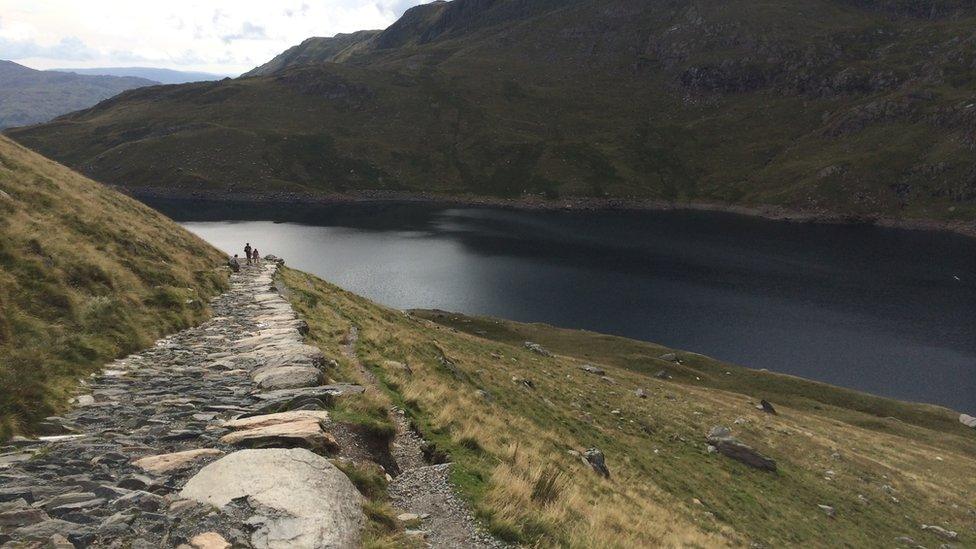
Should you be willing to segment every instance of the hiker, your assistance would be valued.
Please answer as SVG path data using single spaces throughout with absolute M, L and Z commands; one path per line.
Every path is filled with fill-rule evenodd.
M 255 265 L 259 265 L 260 256 L 259 252 L 257 248 L 252 249 L 252 258 Z
M 252 249 L 250 243 L 246 243 L 246 245 L 244 249 L 246 256 L 246 261 L 247 265 L 250 265 L 252 261 Z
M 233 272 L 240 272 L 240 263 L 238 259 L 238 255 L 236 253 L 228 262 L 229 266 Z

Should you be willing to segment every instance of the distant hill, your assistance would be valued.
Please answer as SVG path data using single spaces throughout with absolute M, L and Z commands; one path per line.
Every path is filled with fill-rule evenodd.
M 161 68 L 141 67 L 111 67 L 107 68 L 87 68 L 53 69 L 57 71 L 86 75 L 103 75 L 125 77 L 136 77 L 151 80 L 163 84 L 179 84 L 192 82 L 220 80 L 231 76 L 204 72 L 182 71 Z
M 45 125 L 10 132 L 16 139 L 108 183 L 168 194 L 243 192 L 360 193 L 373 190 L 472 196 L 613 198 L 775 207 L 864 218 L 879 216 L 976 221 L 976 8 L 970 0 L 751 0 L 675 2 L 664 0 L 457 0 L 416 6 L 386 30 L 308 40 L 237 80 L 131 91 L 90 110 Z
M 29 125 L 47 121 L 57 116 L 88 107 L 126 90 L 158 84 L 158 82 L 143 78 L 107 76 L 89 76 L 60 72 L 35 70 L 9 61 L 0 60 L 0 128 Z
M 208 315 L 208 299 L 224 288 L 225 280 L 217 271 L 225 256 L 169 219 L 143 205 L 0 137 L 0 440 L 61 409 L 78 379 L 101 368 L 105 362 L 145 347 L 164 334 L 197 323 Z

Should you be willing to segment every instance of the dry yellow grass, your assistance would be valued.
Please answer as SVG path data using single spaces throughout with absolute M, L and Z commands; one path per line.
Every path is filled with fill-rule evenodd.
M 953 415 L 948 410 L 896 402 L 774 374 L 752 372 L 696 355 L 683 355 L 704 376 L 713 369 L 728 377 L 760 376 L 734 391 L 696 384 L 694 375 L 686 382 L 667 381 L 615 364 L 613 349 L 632 355 L 640 345 L 647 352 L 660 352 L 660 347 L 637 342 L 605 341 L 606 336 L 509 323 L 545 336 L 558 356 L 545 358 L 508 341 L 494 341 L 376 305 L 302 273 L 287 271 L 284 277 L 301 312 L 338 341 L 351 324 L 360 327 L 359 357 L 383 379 L 392 399 L 406 408 L 425 436 L 456 463 L 453 480 L 495 534 L 529 545 L 581 547 L 701 547 L 730 546 L 889 547 L 900 536 L 910 536 L 924 545 L 938 546 L 941 540 L 920 526 L 933 523 L 958 532 L 963 545 L 976 542 L 976 438 L 970 430 L 944 419 Z M 705 435 L 713 425 L 728 425 L 736 436 L 778 461 L 778 473 L 764 473 L 706 451 Z M 606 481 L 569 453 L 592 446 L 604 450 L 612 476 Z M 756 411 L 755 403 L 766 394 L 749 387 L 769 387 L 785 400 L 787 390 L 796 392 L 790 405 L 777 402 L 779 416 Z M 584 361 L 566 348 L 607 370 L 612 382 L 578 369 Z M 542 499 L 531 497 L 542 476 L 562 472 Z M 411 372 L 383 367 L 388 359 L 408 363 Z M 835 507 L 836 518 L 829 518 L 817 505 Z M 883 409 L 883 418 L 860 409 Z M 648 398 L 637 398 L 636 388 L 645 388 Z M 517 382 L 529 378 L 534 389 Z
M 198 322 L 208 315 L 207 301 L 225 286 L 225 277 L 217 269 L 224 255 L 160 214 L 143 205 L 0 137 L 0 356 L 0 440 L 61 408 L 78 380 L 115 357 L 144 347 L 160 336 Z

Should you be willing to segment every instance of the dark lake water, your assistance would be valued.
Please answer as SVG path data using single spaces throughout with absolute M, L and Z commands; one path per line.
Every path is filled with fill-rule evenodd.
M 395 203 L 330 206 L 250 206 L 221 203 L 159 201 L 152 204 L 226 252 L 239 254 L 246 240 L 300 268 L 381 303 L 398 308 L 433 308 L 612 333 L 694 351 L 749 367 L 764 368 L 903 399 L 941 404 L 966 412 L 976 412 L 976 241 L 948 234 L 868 227 L 781 223 L 728 214 L 699 212 L 532 212 Z

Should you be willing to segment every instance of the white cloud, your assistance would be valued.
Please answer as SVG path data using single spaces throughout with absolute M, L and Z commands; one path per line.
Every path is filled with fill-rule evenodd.
M 245 71 L 311 36 L 331 36 L 337 33 L 386 27 L 410 7 L 431 0 L 212 0 L 207 2 L 191 0 L 168 0 L 163 3 L 122 0 L 0 0 L 0 59 L 8 59 L 36 68 L 140 65 L 235 74 Z

